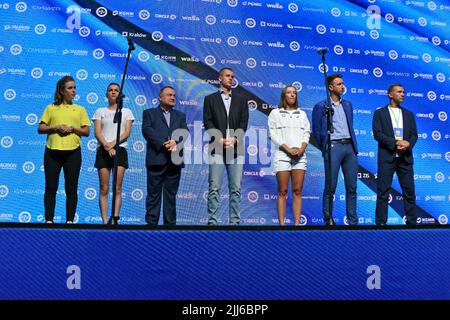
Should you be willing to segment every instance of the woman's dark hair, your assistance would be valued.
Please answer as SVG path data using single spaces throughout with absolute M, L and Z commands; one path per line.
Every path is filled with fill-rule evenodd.
M 118 87 L 120 92 L 120 84 L 113 82 L 111 82 L 107 87 L 106 94 L 107 94 L 111 86 L 113 86 L 113 85 Z
M 288 85 L 282 89 L 280 100 L 278 107 L 281 108 L 285 108 L 287 107 L 286 94 L 288 88 L 294 88 L 296 93 L 296 97 L 294 105 L 295 108 L 298 109 L 298 97 L 297 92 L 295 87 L 291 85 Z
M 71 81 L 75 82 L 75 81 L 71 76 L 67 75 L 57 81 L 57 83 L 54 98 L 54 103 L 55 105 L 59 105 L 63 103 L 64 97 L 64 92 L 66 83 Z

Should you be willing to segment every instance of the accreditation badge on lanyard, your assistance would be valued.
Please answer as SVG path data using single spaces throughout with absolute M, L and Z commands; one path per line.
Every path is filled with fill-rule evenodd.
M 403 140 L 403 128 L 394 128 L 394 132 L 395 140 Z

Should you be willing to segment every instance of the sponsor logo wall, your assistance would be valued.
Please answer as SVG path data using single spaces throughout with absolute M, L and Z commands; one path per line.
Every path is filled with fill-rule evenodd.
M 124 224 L 144 224 L 146 185 L 145 152 L 146 143 L 141 133 L 142 110 L 158 106 L 158 91 L 164 84 L 175 87 L 178 100 L 176 108 L 186 113 L 191 135 L 186 146 L 187 165 L 183 172 L 177 202 L 179 224 L 206 224 L 206 207 L 205 192 L 208 188 L 208 169 L 205 145 L 207 140 L 202 125 L 203 97 L 218 89 L 217 71 L 224 66 L 232 67 L 237 75 L 234 89 L 248 98 L 250 117 L 245 149 L 247 153 L 243 176 L 241 212 L 243 224 L 269 225 L 278 223 L 276 211 L 277 185 L 270 164 L 271 146 L 268 138 L 267 115 L 277 105 L 282 88 L 290 83 L 296 86 L 301 107 L 311 119 L 313 105 L 324 98 L 323 69 L 317 49 L 328 48 L 326 71 L 343 74 L 346 87 L 345 99 L 352 100 L 354 107 L 355 133 L 359 143 L 358 210 L 360 224 L 373 224 L 375 208 L 376 157 L 377 147 L 370 129 L 374 111 L 388 102 L 387 87 L 393 83 L 403 83 L 406 95 L 404 105 L 416 115 L 419 138 L 414 150 L 417 203 L 420 208 L 419 222 L 447 224 L 450 206 L 450 151 L 448 117 L 450 101 L 450 37 L 447 32 L 450 21 L 450 3 L 446 1 L 293 1 L 194 0 L 181 5 L 168 0 L 150 2 L 84 1 L 84 8 L 74 1 L 35 1 L 0 1 L 0 27 L 2 34 L 0 42 L 0 85 L 0 222 L 44 222 L 43 196 L 45 186 L 43 159 L 46 136 L 37 134 L 38 121 L 46 105 L 52 102 L 56 81 L 68 73 L 77 80 L 77 103 L 85 107 L 91 118 L 98 107 L 106 106 L 105 91 L 109 82 L 121 82 L 127 49 L 127 35 L 136 43 L 136 49 L 132 53 L 125 85 L 125 107 L 132 109 L 136 119 L 128 145 L 130 167 L 125 176 L 121 217 Z M 83 162 L 79 184 L 78 223 L 100 223 L 98 177 L 94 164 L 97 144 L 92 127 L 90 137 L 82 139 Z M 302 225 L 322 225 L 321 198 L 324 183 L 322 155 L 312 144 L 307 148 L 308 166 L 303 193 Z M 394 178 L 389 217 L 391 223 L 404 224 L 401 191 L 398 180 Z M 345 188 L 341 174 L 335 197 L 334 214 L 339 224 L 345 224 Z M 64 178 L 61 174 L 55 221 L 65 222 Z M 221 194 L 220 221 L 226 224 L 228 217 L 228 191 L 225 182 Z M 290 196 L 288 202 L 287 223 L 293 223 Z

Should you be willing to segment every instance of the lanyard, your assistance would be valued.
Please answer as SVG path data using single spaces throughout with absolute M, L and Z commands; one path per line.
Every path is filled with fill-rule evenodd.
M 399 127 L 399 123 L 401 114 L 401 109 L 399 107 L 397 108 L 399 112 L 396 115 L 396 112 L 394 112 L 394 108 L 393 108 L 389 106 L 389 110 L 393 115 L 394 121 L 396 125 L 397 129 Z

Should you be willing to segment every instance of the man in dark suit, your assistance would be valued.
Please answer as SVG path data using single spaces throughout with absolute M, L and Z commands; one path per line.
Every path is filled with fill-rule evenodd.
M 244 136 L 247 129 L 249 116 L 247 100 L 232 91 L 232 87 L 234 76 L 233 70 L 229 68 L 224 68 L 219 71 L 220 90 L 217 92 L 205 97 L 204 102 L 203 116 L 205 129 L 208 133 L 210 137 L 209 150 L 209 175 L 208 180 L 209 184 L 208 199 L 208 225 L 218 225 L 217 211 L 219 206 L 220 192 L 225 168 L 228 176 L 229 188 L 229 221 L 230 225 L 238 225 L 240 222 L 240 213 L 241 185 L 244 157 Z
M 402 191 L 405 216 L 407 220 L 406 223 L 412 225 L 416 224 L 416 212 L 413 160 L 412 150 L 418 138 L 416 123 L 414 116 L 411 112 L 405 109 L 400 105 L 404 100 L 404 87 L 400 84 L 394 84 L 388 87 L 389 105 L 375 111 L 373 118 L 372 128 L 374 137 L 378 144 L 378 164 L 377 187 L 376 220 L 376 225 L 386 225 L 388 216 L 388 203 L 389 193 L 392 183 L 394 173 L 396 171 Z
M 179 138 L 179 141 L 174 140 L 173 135 L 174 131 L 178 129 L 185 129 L 188 133 L 185 114 L 172 108 L 176 105 L 176 95 L 173 87 L 165 86 L 160 91 L 159 95 L 160 105 L 156 108 L 144 110 L 143 114 L 142 133 L 147 142 L 146 162 L 147 174 L 146 223 L 150 225 L 157 225 L 160 217 L 161 201 L 161 195 L 163 192 L 163 213 L 164 225 L 176 225 L 176 195 L 178 190 L 181 174 L 181 170 L 184 166 L 182 150 L 184 140 Z
M 324 100 L 316 104 L 313 109 L 312 120 L 312 133 L 321 150 L 324 159 L 325 175 L 325 185 L 323 195 L 322 211 L 325 225 L 329 225 L 335 222 L 330 220 L 329 204 L 329 200 L 334 194 L 336 189 L 339 170 L 342 168 L 345 183 L 346 195 L 346 214 L 349 225 L 357 225 L 358 222 L 356 209 L 358 161 L 357 156 L 357 142 L 353 128 L 353 107 L 350 101 L 342 99 L 341 97 L 345 89 L 342 75 L 338 74 L 333 74 L 327 77 L 327 83 L 330 93 L 331 103 L 333 111 L 332 121 L 333 131 L 331 135 L 331 174 L 328 170 L 328 150 L 327 122 L 326 109 L 327 101 Z M 331 196 L 329 192 L 329 180 L 331 180 Z

